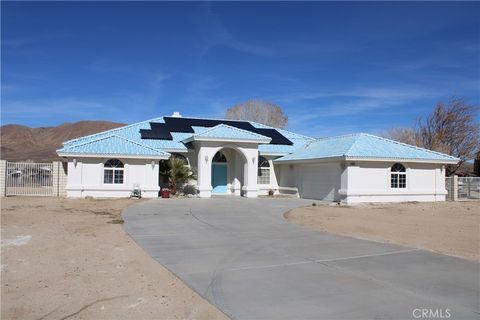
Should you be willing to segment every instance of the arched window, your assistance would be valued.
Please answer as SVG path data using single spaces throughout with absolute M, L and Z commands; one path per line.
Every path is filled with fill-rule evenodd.
M 265 157 L 259 156 L 258 161 L 258 174 L 257 183 L 260 184 L 270 184 L 270 165 L 268 161 Z
M 107 184 L 123 184 L 124 180 L 124 165 L 120 160 L 116 159 L 110 159 L 104 163 L 104 183 Z
M 406 188 L 406 171 L 405 167 L 401 164 L 399 163 L 395 163 L 391 168 L 391 188 Z
M 227 160 L 223 153 L 219 152 L 217 152 L 214 157 L 213 156 L 212 162 L 216 162 L 225 163 L 227 162 Z

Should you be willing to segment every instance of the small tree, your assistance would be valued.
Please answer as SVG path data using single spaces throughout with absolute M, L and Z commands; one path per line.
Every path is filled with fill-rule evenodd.
M 171 191 L 172 194 L 176 194 L 179 186 L 180 187 L 183 185 L 193 179 L 195 179 L 195 175 L 191 169 L 187 164 L 184 159 L 179 157 L 173 156 L 168 159 L 168 160 L 161 162 L 160 173 L 163 176 L 168 179 Z
M 258 100 L 249 100 L 244 103 L 237 104 L 227 109 L 225 115 L 225 119 L 236 120 L 240 120 L 253 121 L 277 128 L 284 128 L 288 122 L 288 118 L 283 111 L 281 107 L 271 102 Z

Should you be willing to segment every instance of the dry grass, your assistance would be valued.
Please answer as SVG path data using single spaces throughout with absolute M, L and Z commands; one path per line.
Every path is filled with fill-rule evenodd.
M 223 314 L 195 293 L 176 277 L 151 258 L 131 240 L 118 223 L 122 223 L 121 214 L 123 208 L 139 201 L 126 199 L 104 200 L 85 199 L 81 200 L 50 198 L 2 198 L 1 226 L 2 238 L 1 319 L 8 319 L 188 319 L 226 319 Z
M 321 205 L 296 209 L 286 214 L 286 218 L 292 222 L 308 228 L 349 236 L 383 242 L 389 242 L 423 249 L 473 260 L 480 261 L 480 202 L 470 202 L 405 203 L 397 204 L 370 204 L 354 206 L 339 206 Z

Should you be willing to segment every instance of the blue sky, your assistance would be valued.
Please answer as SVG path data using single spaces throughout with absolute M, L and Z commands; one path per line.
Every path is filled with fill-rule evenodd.
M 326 136 L 360 131 L 378 133 L 395 126 L 409 126 L 420 116 L 427 114 L 439 100 L 448 100 L 449 96 L 465 97 L 469 103 L 480 105 L 480 2 L 408 2 L 404 3 L 372 2 L 358 3 L 337 2 L 210 2 L 181 3 L 165 2 L 2 2 L 1 42 L 2 124 L 15 123 L 38 127 L 82 120 L 107 120 L 131 123 L 178 111 L 187 116 L 222 117 L 227 107 L 251 98 L 267 99 L 281 105 L 289 117 L 289 129 L 313 136 Z

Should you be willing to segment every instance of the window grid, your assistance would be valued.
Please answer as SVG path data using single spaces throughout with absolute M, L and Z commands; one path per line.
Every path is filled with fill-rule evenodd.
M 123 170 L 115 170 L 114 173 L 114 184 L 122 184 L 123 182 Z
M 124 166 L 122 162 L 120 160 L 116 159 L 111 159 L 107 161 L 106 161 L 104 165 L 104 183 L 107 184 L 123 184 L 124 180 Z
M 222 152 L 217 152 L 214 156 L 212 160 L 212 162 L 222 163 L 226 163 L 227 161 L 226 157 L 225 156 Z
M 396 188 L 398 184 L 398 174 L 391 174 L 391 186 L 392 188 Z
M 259 168 L 258 171 L 258 176 L 257 183 L 260 184 L 270 184 L 270 168 Z
M 406 174 L 399 174 L 399 182 L 398 187 L 401 188 L 406 188 Z
M 391 168 L 391 178 L 390 183 L 391 181 L 391 188 L 395 188 L 395 189 L 399 188 L 404 189 L 406 188 L 406 171 L 405 167 L 401 164 L 399 163 L 395 163 Z
M 261 156 L 259 156 L 258 161 L 258 167 L 257 182 L 258 184 L 269 185 L 270 183 L 270 165 L 268 161 L 265 157 Z
M 113 182 L 113 170 L 109 169 L 105 169 L 104 172 L 104 183 L 108 184 L 112 184 Z

